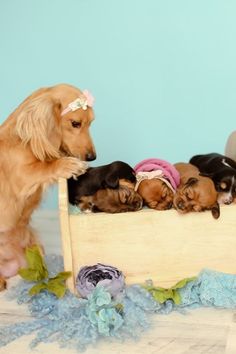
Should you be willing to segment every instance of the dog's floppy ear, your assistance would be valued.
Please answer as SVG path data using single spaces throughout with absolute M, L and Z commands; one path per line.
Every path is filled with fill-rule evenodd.
M 17 114 L 16 129 L 16 133 L 25 145 L 29 144 L 33 153 L 37 159 L 43 161 L 48 158 L 60 158 L 59 149 L 61 136 L 59 123 L 61 106 L 60 102 L 55 100 L 47 93 L 43 93 L 35 97 L 29 97 L 19 108 Z M 50 140 L 53 136 L 54 143 Z
M 212 214 L 215 219 L 218 219 L 220 215 L 220 207 L 218 202 L 216 202 L 211 209 Z
M 112 173 L 106 175 L 104 180 L 103 185 L 104 188 L 108 188 L 115 189 L 119 187 L 119 180 L 118 176 Z

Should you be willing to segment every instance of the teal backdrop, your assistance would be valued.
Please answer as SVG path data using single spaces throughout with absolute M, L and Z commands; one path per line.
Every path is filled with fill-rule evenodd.
M 145 158 L 156 157 L 172 162 L 187 161 L 192 155 L 200 153 L 217 152 L 223 153 L 227 138 L 231 131 L 235 130 L 236 106 L 236 0 L 69 0 L 0 0 L 0 123 L 4 121 L 16 106 L 33 91 L 41 87 L 64 82 L 78 86 L 82 89 L 87 88 L 93 93 L 96 99 L 95 108 L 96 119 L 92 127 L 92 133 L 98 157 L 93 166 L 105 164 L 118 159 L 133 165 Z M 45 195 L 42 207 L 48 209 L 57 208 L 57 192 L 55 187 Z

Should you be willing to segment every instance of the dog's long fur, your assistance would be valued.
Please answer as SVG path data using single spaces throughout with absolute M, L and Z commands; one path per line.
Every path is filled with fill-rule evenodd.
M 40 203 L 43 191 L 49 184 L 56 182 L 59 177 L 69 178 L 85 172 L 87 164 L 80 160 L 94 160 L 96 156 L 95 149 L 89 133 L 89 126 L 94 118 L 92 108 L 88 107 L 87 110 L 79 109 L 61 116 L 61 112 L 82 93 L 78 88 L 65 84 L 61 84 L 52 87 L 40 89 L 27 98 L 8 118 L 0 127 L 0 274 L 2 284 L 5 278 L 15 275 L 20 267 L 25 266 L 24 253 L 26 247 L 38 242 L 34 231 L 29 225 L 31 214 Z

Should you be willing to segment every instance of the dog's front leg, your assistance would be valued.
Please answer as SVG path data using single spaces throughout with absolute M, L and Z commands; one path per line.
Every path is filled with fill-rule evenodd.
M 56 160 L 45 162 L 38 161 L 32 164 L 28 165 L 25 169 L 26 174 L 27 178 L 30 177 L 33 185 L 40 185 L 46 183 L 52 183 L 57 181 L 59 177 L 66 178 L 75 177 L 84 173 L 85 173 L 88 166 L 89 165 L 85 162 L 73 157 L 63 157 Z

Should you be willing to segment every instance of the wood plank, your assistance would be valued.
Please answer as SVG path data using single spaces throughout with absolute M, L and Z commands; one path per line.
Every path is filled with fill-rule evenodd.
M 104 213 L 71 215 L 66 219 L 66 214 L 62 214 L 61 225 L 66 221 L 67 226 L 62 227 L 62 238 L 67 242 L 71 242 L 71 245 L 64 247 L 64 256 L 68 265 L 72 254 L 73 273 L 75 278 L 81 266 L 95 264 L 99 262 L 115 266 L 124 272 L 127 284 L 142 283 L 151 278 L 155 284 L 166 287 L 170 286 L 183 278 L 197 275 L 204 267 L 228 273 L 236 273 L 236 259 L 235 255 L 236 243 L 236 204 L 228 206 L 221 206 L 221 217 L 216 221 L 208 211 L 200 213 L 191 213 L 184 215 L 179 215 L 175 210 L 157 211 L 146 209 L 136 212 L 113 214 Z M 74 290 L 74 285 L 70 290 Z M 65 199 L 65 190 L 63 198 Z

